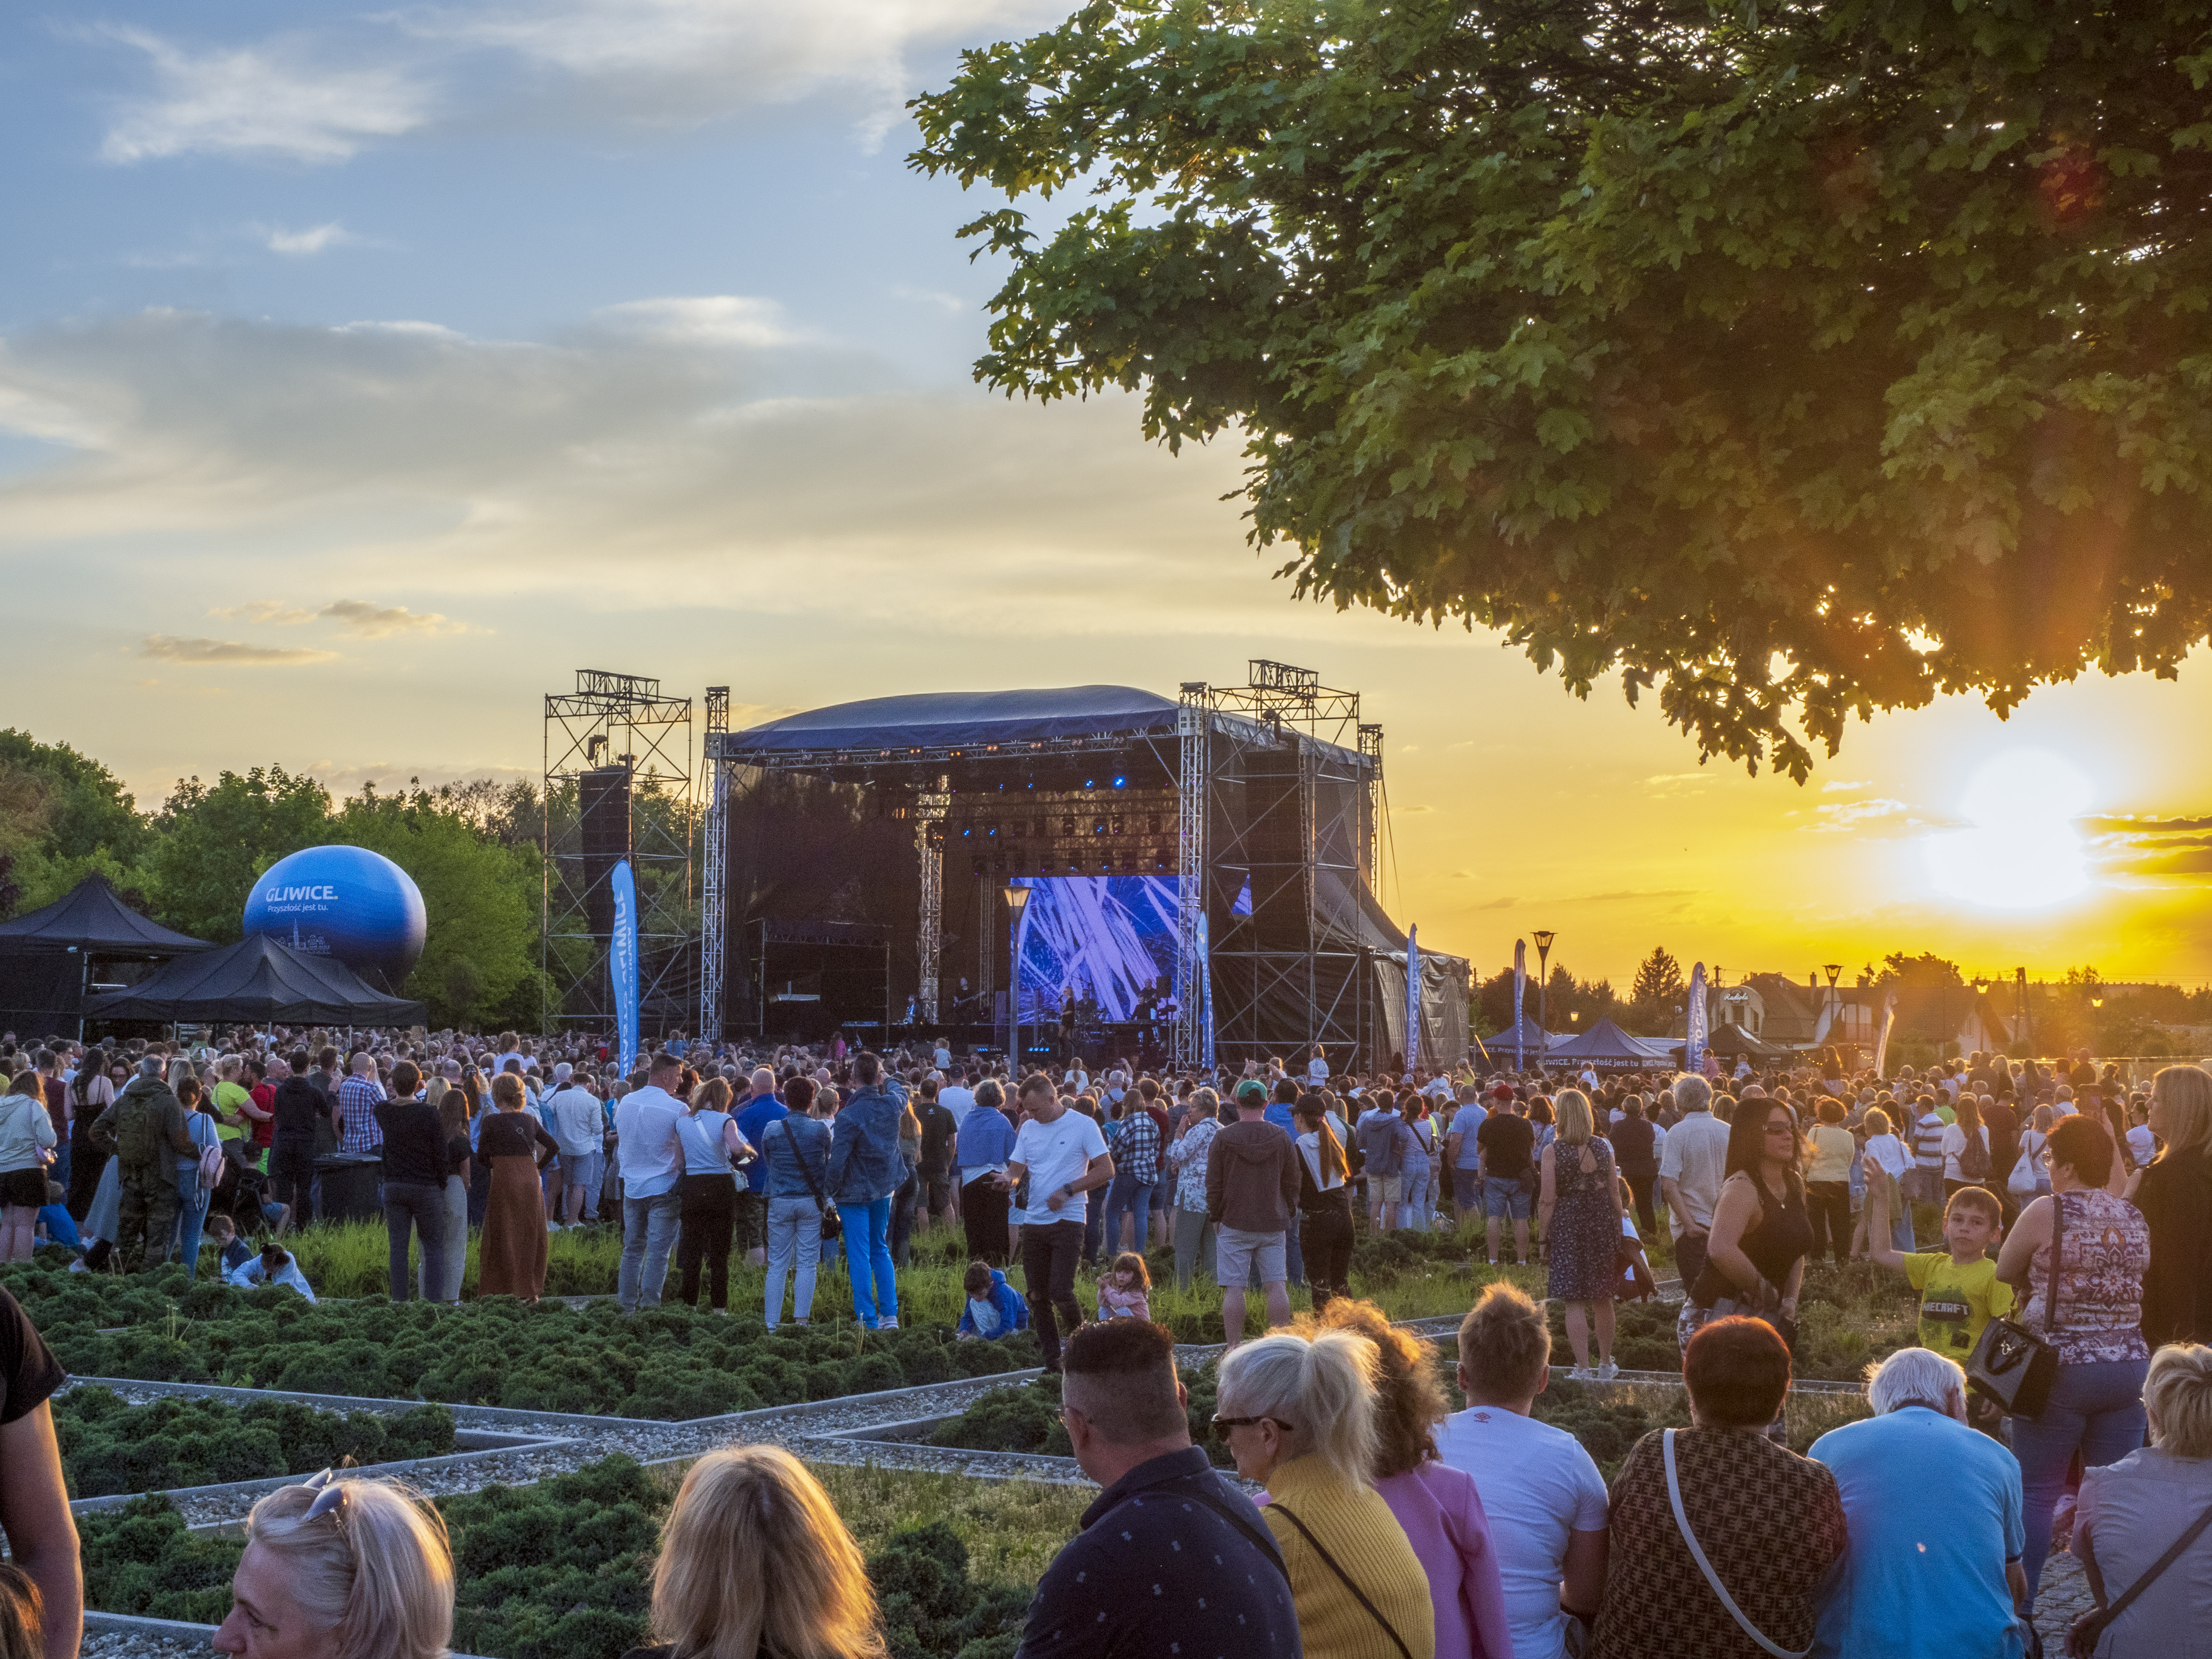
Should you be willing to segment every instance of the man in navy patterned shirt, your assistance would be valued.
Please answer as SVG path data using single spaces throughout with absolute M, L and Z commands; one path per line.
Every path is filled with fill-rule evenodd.
M 1288 1577 L 1279 1550 L 1249 1497 L 1211 1467 L 1205 1451 L 1189 1439 L 1186 1392 L 1176 1376 L 1173 1335 L 1163 1326 L 1134 1319 L 1083 1325 L 1063 1351 L 1063 1416 L 1079 1465 L 1106 1490 L 1083 1516 L 1083 1528 L 1048 1568 L 1030 1610 L 1018 1659 L 1302 1659 L 1301 1639 Z

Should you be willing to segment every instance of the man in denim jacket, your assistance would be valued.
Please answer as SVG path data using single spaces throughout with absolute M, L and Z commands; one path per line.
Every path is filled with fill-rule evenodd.
M 868 1329 L 898 1328 L 896 1284 L 889 1243 L 889 1225 L 893 1197 L 905 1176 L 899 1150 L 900 1126 L 907 1107 L 902 1085 L 884 1074 L 879 1056 L 864 1050 L 853 1061 L 853 1079 L 859 1087 L 842 1105 L 835 1120 L 829 1174 L 829 1193 L 840 1212 L 856 1315 Z

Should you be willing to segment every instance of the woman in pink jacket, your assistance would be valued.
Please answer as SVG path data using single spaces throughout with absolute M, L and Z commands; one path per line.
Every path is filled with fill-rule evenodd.
M 1393 1326 L 1375 1304 L 1346 1297 L 1298 1322 L 1302 1328 L 1347 1330 L 1370 1340 L 1378 1350 L 1376 1461 L 1371 1474 L 1374 1486 L 1401 1527 L 1428 1577 L 1434 1607 L 1437 1659 L 1512 1659 L 1513 1650 L 1498 1563 L 1485 1511 L 1472 1477 L 1440 1462 L 1432 1430 L 1449 1412 L 1431 1346 Z

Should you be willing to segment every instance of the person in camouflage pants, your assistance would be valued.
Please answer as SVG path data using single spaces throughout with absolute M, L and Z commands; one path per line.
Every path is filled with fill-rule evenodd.
M 190 1136 L 182 1107 L 162 1079 L 160 1060 L 150 1056 L 141 1061 L 139 1073 L 87 1133 L 94 1146 L 114 1154 L 118 1171 L 120 1220 L 115 1245 L 119 1269 L 128 1273 L 166 1261 L 174 1242 L 179 1207 L 179 1158 L 197 1158 L 199 1150 Z

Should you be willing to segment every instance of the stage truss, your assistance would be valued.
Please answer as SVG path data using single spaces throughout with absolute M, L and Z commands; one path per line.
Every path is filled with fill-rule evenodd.
M 945 1016 L 939 946 L 947 859 L 966 858 L 971 877 L 1171 873 L 1176 885 L 1176 1020 L 1168 1035 L 1172 1058 L 1182 1065 L 1239 1060 L 1318 1041 L 1330 1046 L 1337 1067 L 1370 1045 L 1367 958 L 1358 908 L 1377 867 L 1382 728 L 1360 721 L 1359 694 L 1322 686 L 1316 671 L 1254 659 L 1244 685 L 1183 683 L 1173 730 L 1092 733 L 1009 744 L 754 751 L 709 716 L 703 762 L 708 772 L 707 889 L 701 943 L 702 1031 L 716 1031 L 726 988 L 732 881 L 726 866 L 729 805 L 743 775 L 769 771 L 819 774 L 883 791 L 893 817 L 912 819 L 921 878 L 916 1017 L 929 1024 Z M 1249 888 L 1253 915 L 1235 915 L 1239 891 Z M 1118 757 L 1130 776 L 1109 772 Z
M 659 679 L 596 670 L 577 670 L 574 690 L 544 697 L 541 965 L 550 979 L 547 1029 L 609 1030 L 616 1017 L 610 976 L 612 864 L 629 859 L 637 890 L 641 1026 L 647 1034 L 663 1034 L 691 1024 L 690 944 L 695 937 L 691 870 L 693 700 L 661 694 Z M 619 791 L 620 812 L 607 804 Z

